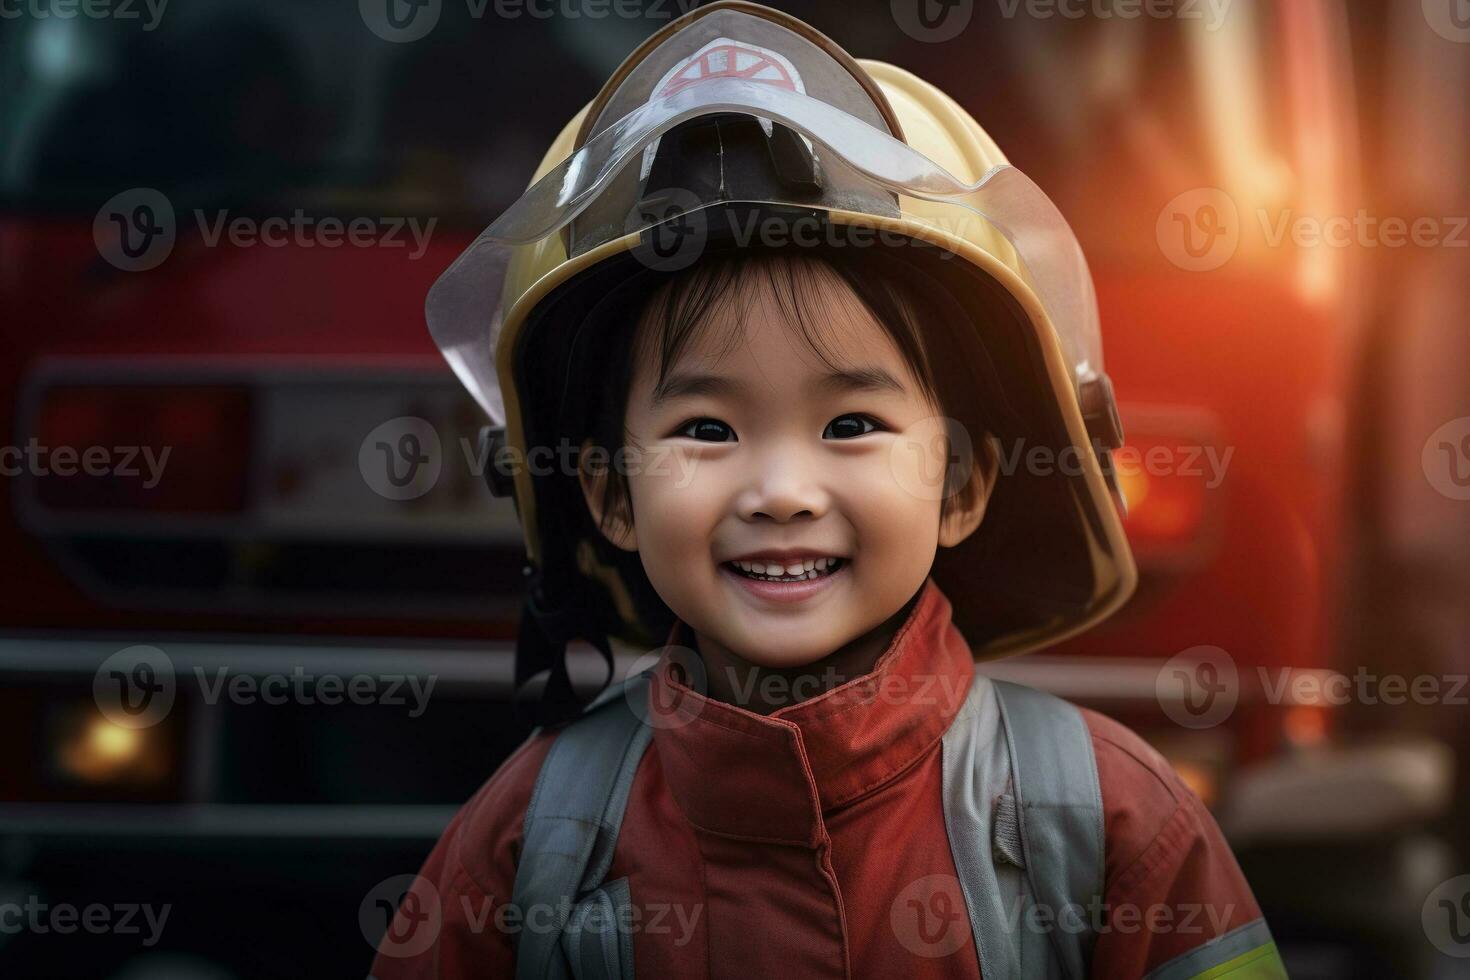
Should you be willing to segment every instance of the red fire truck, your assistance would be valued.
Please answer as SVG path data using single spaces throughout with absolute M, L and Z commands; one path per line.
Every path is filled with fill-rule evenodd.
M 0 969 L 7 975 L 360 976 L 370 954 L 373 888 L 416 867 L 451 814 L 527 732 L 508 705 L 521 556 L 513 511 L 481 484 L 477 415 L 427 341 L 421 303 L 436 275 L 524 184 L 541 146 L 653 23 L 474 19 L 450 9 L 429 37 L 395 46 L 366 31 L 353 4 L 308 8 L 221 1 L 169 12 L 168 31 L 82 18 L 18 19 L 0 34 L 0 288 L 4 312 L 0 429 L 10 467 L 0 486 L 0 722 L 13 754 L 0 773 L 0 894 L 53 903 L 167 903 L 173 916 L 154 947 L 127 935 L 0 935 Z M 1154 742 L 1219 814 L 1297 976 L 1420 975 L 1422 895 L 1446 874 L 1433 826 L 1449 792 L 1445 751 L 1428 740 L 1349 748 L 1325 685 L 1342 671 L 1350 414 L 1362 279 L 1351 250 L 1294 245 L 1295 217 L 1352 212 L 1357 186 L 1354 90 L 1344 4 L 1327 0 L 1275 5 L 1237 1 L 1223 20 L 1021 17 L 976 10 L 966 45 L 920 45 L 886 24 L 851 24 L 835 4 L 789 5 L 853 50 L 908 66 L 958 96 L 1070 216 L 1092 263 L 1129 445 L 1119 464 L 1142 579 L 1136 598 L 1108 625 L 1061 648 L 989 668 L 1117 715 Z M 163 652 L 177 682 L 167 716 L 147 727 L 120 725 L 100 708 L 96 685 L 110 656 L 140 647 Z M 269 685 L 302 677 L 436 678 L 433 707 L 302 697 L 270 703 Z M 387 494 L 371 474 L 376 432 L 400 419 L 423 419 L 436 444 L 418 482 Z M 533 105 L 505 96 L 505 81 L 559 66 Z M 1224 710 L 1198 725 L 1197 696 L 1219 688 Z M 216 677 L 257 696 L 219 698 Z

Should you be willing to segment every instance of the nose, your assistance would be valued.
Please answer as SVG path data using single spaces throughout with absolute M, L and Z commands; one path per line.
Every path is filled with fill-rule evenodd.
M 741 519 L 751 522 L 768 521 L 782 523 L 805 519 L 815 519 L 825 514 L 831 506 L 831 497 L 821 481 L 818 468 L 811 466 L 796 453 L 771 453 L 752 468 L 749 485 L 742 491 L 737 504 Z

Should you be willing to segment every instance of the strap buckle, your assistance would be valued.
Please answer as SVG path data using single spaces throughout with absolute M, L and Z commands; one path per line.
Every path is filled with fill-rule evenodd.
M 1117 469 L 1113 462 L 1112 451 L 1124 445 L 1124 432 L 1111 380 L 1106 374 L 1100 374 L 1082 383 L 1078 390 L 1079 407 L 1111 495 L 1121 514 L 1126 517 L 1128 510 L 1127 500 L 1118 480 Z
M 502 457 L 507 444 L 506 431 L 503 426 L 485 426 L 480 429 L 479 436 L 480 459 L 483 460 L 483 477 L 491 493 L 498 498 L 514 498 L 514 485 L 513 474 L 506 468 L 502 468 Z

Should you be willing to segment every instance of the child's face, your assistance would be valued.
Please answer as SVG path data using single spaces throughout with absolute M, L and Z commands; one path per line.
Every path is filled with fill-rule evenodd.
M 979 510 L 942 517 L 940 494 L 922 491 L 944 467 L 941 419 L 896 346 L 846 284 L 828 270 L 810 285 L 825 320 L 819 326 L 836 365 L 825 364 L 786 315 L 762 277 L 754 277 L 748 290 L 711 311 L 709 327 L 691 342 L 659 385 L 653 354 L 642 354 L 634 369 L 626 416 L 627 444 L 642 451 L 630 459 L 631 527 L 616 521 L 610 535 L 618 545 L 637 550 L 651 583 L 670 609 L 701 636 L 747 661 L 765 667 L 798 667 L 827 656 L 892 617 L 922 587 L 940 544 L 955 545 L 979 523 Z M 745 563 L 765 568 L 764 580 L 753 578 Z M 744 334 L 730 318 L 744 316 Z

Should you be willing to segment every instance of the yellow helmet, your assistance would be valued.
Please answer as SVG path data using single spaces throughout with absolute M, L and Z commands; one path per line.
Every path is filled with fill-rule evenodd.
M 526 193 L 477 239 L 433 287 L 426 308 L 431 332 L 453 368 L 491 418 L 492 480 L 515 497 L 526 540 L 529 586 L 516 674 L 522 681 L 545 669 L 565 688 L 564 644 L 580 636 L 607 650 L 606 636 L 658 640 L 657 607 L 637 562 L 621 561 L 565 510 L 583 507 L 573 473 L 541 474 L 519 463 L 531 447 L 555 444 L 575 349 L 596 326 L 598 302 L 633 270 L 674 273 L 714 247 L 743 247 L 753 216 L 815 222 L 851 243 L 916 246 L 890 249 L 895 260 L 916 264 L 960 301 L 996 362 L 1017 422 L 1000 434 L 1001 470 L 981 527 L 964 544 L 942 551 L 933 570 L 977 656 L 984 659 L 1035 649 L 1092 626 L 1120 607 L 1137 577 L 1121 524 L 1108 453 L 1122 442 L 1111 387 L 1103 368 L 1096 302 L 1085 260 L 1069 227 L 1046 195 L 1013 166 L 974 119 L 939 89 L 890 64 L 856 60 L 807 24 L 778 11 L 746 2 L 721 2 L 697 9 L 667 25 L 634 51 L 549 148 Z M 1036 467 L 1035 446 L 1051 464 Z

